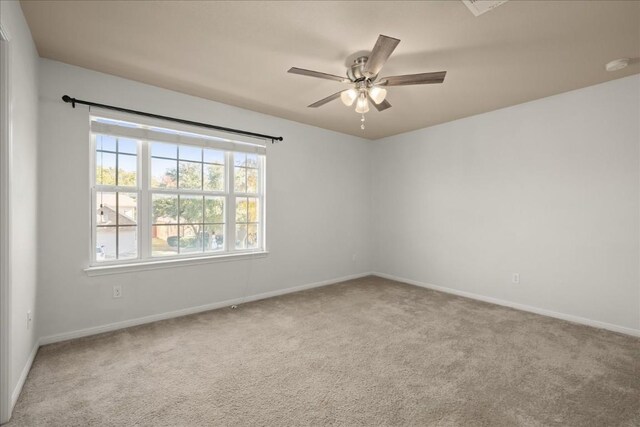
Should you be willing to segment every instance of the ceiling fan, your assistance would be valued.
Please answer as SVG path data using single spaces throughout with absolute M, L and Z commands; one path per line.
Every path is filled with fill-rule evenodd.
M 364 122 L 364 114 L 369 111 L 370 100 L 378 111 L 384 111 L 392 106 L 386 99 L 387 91 L 384 87 L 411 85 L 443 83 L 447 71 L 394 76 L 378 78 L 378 74 L 401 40 L 380 34 L 370 56 L 361 56 L 355 59 L 351 67 L 347 69 L 346 77 L 293 67 L 288 70 L 289 73 L 337 81 L 348 84 L 352 87 L 335 93 L 308 106 L 312 108 L 316 108 L 326 104 L 338 98 L 347 106 L 356 105 L 355 112 L 362 114 L 361 122 Z M 364 130 L 364 123 L 360 126 Z

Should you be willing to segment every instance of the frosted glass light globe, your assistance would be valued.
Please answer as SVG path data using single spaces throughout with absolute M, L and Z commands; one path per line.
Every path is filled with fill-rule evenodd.
M 387 94 L 387 90 L 383 88 L 377 86 L 373 86 L 373 87 L 369 89 L 369 95 L 373 101 L 377 104 L 379 104 L 384 101 L 385 98 Z
M 351 106 L 354 102 L 356 99 L 358 95 L 358 91 L 356 89 L 352 88 L 341 93 L 340 97 L 345 106 Z
M 369 103 L 367 98 L 365 94 L 363 92 L 358 99 L 356 105 L 356 107 L 355 112 L 363 114 L 369 111 Z

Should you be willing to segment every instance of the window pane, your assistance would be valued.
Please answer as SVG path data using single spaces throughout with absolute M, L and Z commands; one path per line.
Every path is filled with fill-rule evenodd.
M 177 224 L 178 204 L 178 196 L 176 195 L 153 194 L 152 198 L 153 224 Z
M 188 146 L 184 146 L 182 145 L 178 147 L 179 158 L 185 160 L 190 160 L 200 162 L 202 161 L 202 148 L 198 147 Z
M 234 165 L 237 166 L 245 166 L 246 162 L 246 155 L 247 154 L 243 153 L 235 152 L 237 153 L 233 153 L 234 161 Z
M 178 252 L 178 225 L 154 225 L 152 228 L 152 256 L 167 256 L 176 255 Z
M 246 157 L 246 165 L 247 167 L 256 168 L 258 167 L 258 155 L 256 154 L 247 154 Z
M 236 198 L 236 222 L 239 223 L 247 222 L 247 198 Z
M 202 189 L 202 163 L 184 162 L 180 161 L 179 179 L 179 188 L 184 189 Z
M 96 192 L 96 226 L 112 225 L 116 225 L 116 192 Z M 114 257 L 115 255 L 115 245 L 114 247 Z
M 224 223 L 224 197 L 205 197 L 205 223 Z
M 217 251 L 224 250 L 224 225 L 205 225 L 205 251 Z
M 129 225 L 137 225 L 137 200 L 138 196 L 137 193 L 118 193 L 118 210 L 119 214 L 118 221 L 118 225 L 122 226 Z
M 151 155 L 157 157 L 163 157 L 173 159 L 177 159 L 177 145 L 171 144 L 164 144 L 155 142 L 151 144 Z
M 116 156 L 115 154 L 98 151 L 96 154 L 96 185 L 116 185 Z
M 152 158 L 151 171 L 151 186 L 155 188 L 176 188 L 177 180 L 177 162 L 173 160 L 158 159 Z
M 118 152 L 123 153 L 137 154 L 137 141 L 129 139 L 122 138 L 118 138 Z
M 116 260 L 116 241 L 117 227 L 96 227 L 96 262 Z
M 236 249 L 245 249 L 247 246 L 247 225 L 245 224 L 238 224 L 240 225 L 236 225 L 236 241 L 235 245 Z
M 247 248 L 249 248 L 253 249 L 258 248 L 258 225 L 256 224 L 248 224 L 247 229 Z
M 257 193 L 258 189 L 258 169 L 246 169 L 247 179 L 247 193 Z
M 204 171 L 205 175 L 204 180 L 204 189 L 208 191 L 224 191 L 224 166 L 218 165 L 214 165 L 204 164 Z
M 190 224 L 203 223 L 203 196 L 180 196 L 180 223 Z
M 122 186 L 137 186 L 137 156 L 133 155 L 123 154 L 118 154 L 118 168 L 117 185 Z
M 247 201 L 247 222 L 258 222 L 258 199 L 254 198 L 248 198 Z
M 112 136 L 102 135 L 96 135 L 96 149 L 99 150 L 116 151 L 116 138 Z
M 137 226 L 127 226 L 125 227 L 118 227 L 118 259 L 129 259 L 137 257 Z
M 236 192 L 245 193 L 247 188 L 246 185 L 246 168 L 234 167 L 234 188 Z
M 225 161 L 225 156 L 223 151 L 204 149 L 204 153 L 203 159 L 204 157 L 204 162 L 211 163 L 219 164 L 220 165 L 224 165 Z
M 180 226 L 179 250 L 181 254 L 202 252 L 204 245 L 204 227 L 200 224 L 188 225 Z

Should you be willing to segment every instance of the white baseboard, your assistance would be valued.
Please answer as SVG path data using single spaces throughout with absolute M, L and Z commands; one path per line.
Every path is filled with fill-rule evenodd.
M 11 397 L 10 416 L 21 392 L 37 353 L 40 344 L 37 340 L 30 353 L 21 373 L 17 383 L 14 389 Z
M 44 345 L 116 330 L 162 320 L 179 317 L 229 306 L 268 298 L 309 289 L 338 283 L 364 277 L 371 275 L 371 272 L 366 272 L 327 280 L 268 292 L 253 295 L 245 297 L 212 303 L 194 307 L 127 320 L 94 327 L 42 337 L 39 340 L 40 345 Z
M 477 300 L 542 315 L 584 325 L 620 333 L 637 337 L 640 337 L 640 329 L 635 329 L 590 319 L 531 306 L 523 304 L 477 294 L 450 288 L 435 285 L 384 273 L 376 272 L 371 272 L 372 275 L 421 287 L 433 290 L 455 295 Z

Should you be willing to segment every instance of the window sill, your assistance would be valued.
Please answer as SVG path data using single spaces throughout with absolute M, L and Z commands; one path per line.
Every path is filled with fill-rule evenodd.
M 145 261 L 131 263 L 110 265 L 100 265 L 88 267 L 83 271 L 89 276 L 95 276 L 113 274 L 118 274 L 131 272 L 180 267 L 226 261 L 236 261 L 259 258 L 263 258 L 268 255 L 269 251 L 257 251 L 255 252 L 249 252 L 233 254 L 227 254 L 186 258 Z

